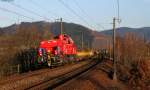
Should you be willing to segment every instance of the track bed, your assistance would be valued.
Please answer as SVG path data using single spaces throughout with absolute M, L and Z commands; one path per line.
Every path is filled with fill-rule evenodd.
M 36 71 L 31 72 L 18 75 L 10 77 L 5 80 L 0 81 L 0 84 L 1 90 L 10 90 L 14 89 L 16 90 L 29 89 L 33 87 L 41 84 L 47 81 L 55 79 L 65 74 L 76 70 L 83 67 L 84 66 L 89 64 L 94 61 L 92 60 L 86 60 L 88 61 L 84 61 L 76 63 L 63 66 L 51 69 L 47 68 L 48 69 L 43 69 Z

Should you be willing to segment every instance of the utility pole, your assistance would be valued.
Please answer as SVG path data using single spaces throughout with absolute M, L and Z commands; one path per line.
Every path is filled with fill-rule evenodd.
M 62 18 L 60 18 L 61 28 L 61 34 L 63 34 L 63 25 Z
M 89 39 L 88 42 L 88 47 L 87 45 L 88 50 L 91 50 L 90 43 Z
M 112 54 L 111 50 L 112 52 L 111 48 L 111 44 L 109 40 L 109 58 L 112 59 L 111 54 L 112 56 L 111 52 Z
M 83 41 L 84 37 L 83 36 L 83 32 L 81 32 L 81 38 L 82 36 L 81 42 L 81 46 L 83 51 L 84 46 L 84 42 Z
M 60 19 L 56 19 L 56 22 L 60 23 L 60 34 L 63 34 L 63 22 L 62 18 L 58 18 Z
M 115 54 L 116 44 L 115 46 L 116 42 L 116 31 L 115 33 L 116 25 L 116 18 L 114 16 L 113 21 L 113 63 L 114 71 L 113 76 L 113 80 L 117 81 L 117 76 L 116 71 L 117 73 L 116 62 L 116 52 Z

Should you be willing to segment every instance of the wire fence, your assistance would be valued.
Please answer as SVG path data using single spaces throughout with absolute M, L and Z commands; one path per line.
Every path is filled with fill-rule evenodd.
M 15 74 L 19 74 L 21 70 L 21 65 L 19 64 L 17 65 L 9 66 L 5 67 L 7 66 L 3 67 L 1 67 L 0 70 L 0 79 L 4 77 L 9 76 Z

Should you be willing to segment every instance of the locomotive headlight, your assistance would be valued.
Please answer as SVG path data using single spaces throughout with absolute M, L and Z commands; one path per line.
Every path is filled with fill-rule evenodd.
M 90 56 L 94 55 L 93 54 L 92 50 L 90 53 Z
M 49 53 L 50 53 L 50 50 L 46 51 Z
M 82 57 L 87 56 L 92 56 L 93 55 L 92 51 L 81 51 L 83 52 L 78 52 L 77 55 L 78 56 Z

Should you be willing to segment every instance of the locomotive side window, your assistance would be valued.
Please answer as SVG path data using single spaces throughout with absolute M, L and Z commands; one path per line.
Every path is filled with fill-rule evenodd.
M 67 43 L 70 44 L 72 43 L 70 41 L 69 38 Z
M 67 38 L 69 36 L 65 35 L 63 36 Z
M 72 39 L 70 37 L 69 39 L 70 43 L 74 43 Z
M 55 39 L 59 39 L 59 37 L 57 36 L 55 37 L 53 38 Z

